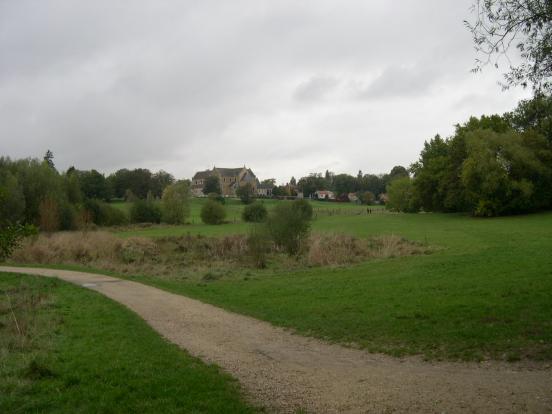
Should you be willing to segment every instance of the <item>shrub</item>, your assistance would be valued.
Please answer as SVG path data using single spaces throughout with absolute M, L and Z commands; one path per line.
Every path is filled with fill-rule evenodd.
M 203 193 L 206 194 L 215 193 L 219 194 L 221 193 L 221 189 L 219 177 L 215 175 L 211 175 L 205 179 L 203 190 Z
M 221 224 L 226 216 L 226 212 L 223 205 L 209 198 L 208 200 L 203 206 L 201 210 L 201 218 L 204 223 L 209 224 Z
M 367 192 L 362 193 L 360 198 L 362 203 L 368 205 L 370 205 L 374 203 L 375 201 L 375 197 L 373 193 L 369 191 L 365 191 Z
M 256 226 L 251 229 L 247 239 L 247 249 L 254 265 L 258 268 L 265 268 L 267 264 L 267 255 L 272 251 L 272 245 L 269 234 L 264 226 Z
M 312 216 L 312 208 L 307 200 L 297 200 L 291 203 L 285 203 L 277 205 L 268 217 L 267 222 L 268 231 L 276 245 L 284 249 L 290 255 L 298 254 L 305 243 L 310 231 L 310 223 Z
M 59 226 L 61 230 L 74 230 L 76 226 L 76 211 L 75 207 L 71 204 L 67 202 L 62 202 L 59 206 Z
M 23 238 L 37 233 L 36 227 L 29 225 L 24 225 L 17 223 L 13 224 L 9 223 L 0 224 L 0 262 L 10 257 L 13 251 L 18 248 Z
M 418 212 L 420 208 L 418 199 L 413 186 L 413 180 L 408 177 L 402 177 L 394 180 L 387 186 L 387 192 L 388 200 L 386 204 L 386 208 L 395 211 L 409 213 L 414 213 Z
M 225 204 L 226 202 L 225 198 L 220 194 L 218 193 L 213 192 L 208 194 L 208 198 L 215 201 L 220 203 L 221 204 Z
M 138 200 L 134 202 L 130 210 L 130 221 L 133 223 L 160 223 L 162 214 L 160 208 L 155 204 L 153 200 Z
M 183 224 L 190 213 L 189 198 L 189 188 L 187 183 L 180 181 L 166 187 L 162 195 L 162 217 L 164 222 L 171 224 Z
M 39 208 L 39 216 L 40 220 L 39 225 L 41 231 L 51 232 L 59 230 L 60 224 L 59 211 L 59 207 L 57 201 L 51 197 L 46 197 L 40 201 Z
M 123 211 L 106 203 L 100 203 L 100 215 L 101 219 L 98 225 L 109 226 L 123 225 L 128 224 L 129 218 L 127 214 Z
M 299 200 L 295 200 L 292 204 L 292 208 L 299 214 L 300 214 L 303 219 L 307 220 L 311 220 L 313 215 L 313 210 L 311 204 L 307 200 L 303 199 L 297 199 Z
M 256 222 L 256 223 L 265 221 L 268 214 L 266 208 L 261 202 L 256 202 L 249 205 L 245 206 L 242 213 L 242 217 L 244 221 L 249 222 Z
M 236 191 L 236 194 L 244 204 L 249 204 L 254 200 L 255 194 L 255 190 L 252 184 L 251 183 L 247 183 L 243 185 L 238 187 Z
M 129 220 L 127 214 L 123 211 L 107 203 L 93 199 L 87 199 L 84 204 L 84 209 L 88 212 L 93 223 L 99 226 L 111 226 L 128 224 Z M 80 217 L 80 221 L 88 215 L 84 212 Z M 87 223 L 80 223 L 83 224 Z

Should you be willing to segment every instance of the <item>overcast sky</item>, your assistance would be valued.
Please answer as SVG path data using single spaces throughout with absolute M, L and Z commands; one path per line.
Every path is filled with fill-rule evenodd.
M 470 15 L 471 0 L 313 0 L 155 1 L 0 0 L 0 154 L 14 158 L 42 156 L 48 148 L 54 152 L 56 167 L 63 170 L 72 165 L 80 169 L 94 168 L 107 173 L 123 168 L 165 169 L 179 178 L 189 178 L 198 169 L 247 165 L 261 178 L 275 177 L 281 182 L 317 171 L 381 173 L 416 160 L 425 141 L 436 134 L 451 135 L 454 125 L 473 115 L 500 113 L 511 109 L 529 92 L 517 89 L 503 93 L 497 83 L 502 73 L 490 67 L 480 74 L 470 73 L 476 59 L 470 34 L 462 24 Z

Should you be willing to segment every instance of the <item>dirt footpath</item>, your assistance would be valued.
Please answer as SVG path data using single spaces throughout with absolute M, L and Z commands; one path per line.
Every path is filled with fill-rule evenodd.
M 97 291 L 133 310 L 163 336 L 204 361 L 217 364 L 238 379 L 251 400 L 275 412 L 292 413 L 300 408 L 309 413 L 370 413 L 393 412 L 462 413 L 489 413 L 552 412 L 552 368 L 548 365 L 537 364 L 533 367 L 518 364 L 496 363 L 479 364 L 471 363 L 426 363 L 416 358 L 398 359 L 326 343 L 319 340 L 299 336 L 256 319 L 232 313 L 201 302 L 141 284 L 106 276 L 72 271 L 44 269 L 0 267 L 1 271 L 56 277 Z

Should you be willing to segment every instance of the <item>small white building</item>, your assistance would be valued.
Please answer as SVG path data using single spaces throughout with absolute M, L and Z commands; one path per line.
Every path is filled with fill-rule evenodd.
M 320 200 L 335 200 L 335 196 L 334 192 L 327 190 L 319 190 L 315 192 L 315 198 L 316 198 Z

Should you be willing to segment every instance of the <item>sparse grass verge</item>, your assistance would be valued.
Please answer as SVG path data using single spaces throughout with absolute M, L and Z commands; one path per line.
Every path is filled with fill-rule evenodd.
M 124 413 L 128 412 L 153 413 L 180 413 L 184 412 L 203 413 L 225 412 L 242 413 L 254 412 L 241 398 L 237 383 L 214 366 L 207 366 L 165 341 L 132 312 L 100 295 L 55 279 L 1 273 L 0 278 L 0 412 L 13 414 L 34 412 L 71 413 Z

